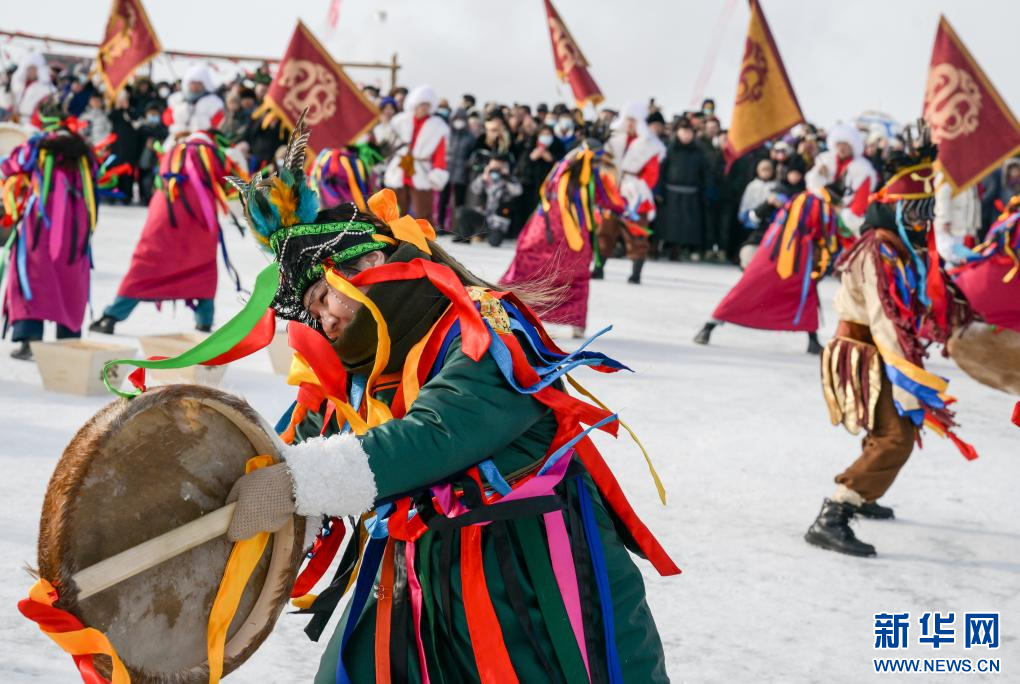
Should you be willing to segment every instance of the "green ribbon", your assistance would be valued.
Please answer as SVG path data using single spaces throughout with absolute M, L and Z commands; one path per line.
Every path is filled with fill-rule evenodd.
M 11 227 L 11 231 L 5 243 L 1 249 L 0 247 L 0 283 L 2 283 L 7 265 L 9 254 L 17 233 L 17 223 Z
M 130 399 L 140 394 L 141 390 L 122 391 L 112 386 L 108 377 L 108 370 L 115 365 L 127 365 L 148 369 L 178 369 L 197 365 L 220 356 L 234 347 L 250 333 L 262 318 L 272 303 L 280 284 L 279 265 L 273 261 L 257 276 L 253 293 L 242 310 L 211 335 L 190 349 L 175 357 L 162 360 L 122 359 L 107 362 L 103 367 L 102 378 L 107 389 L 118 396 Z
M 543 619 L 550 636 L 554 652 L 568 682 L 589 681 L 588 673 L 581 655 L 551 563 L 548 551 L 548 543 L 542 534 L 537 517 L 517 518 L 513 522 L 518 534 L 526 567 L 532 583 Z
M 361 143 L 353 146 L 359 158 L 365 166 L 367 171 L 377 164 L 381 163 L 386 160 L 377 150 L 367 143 Z

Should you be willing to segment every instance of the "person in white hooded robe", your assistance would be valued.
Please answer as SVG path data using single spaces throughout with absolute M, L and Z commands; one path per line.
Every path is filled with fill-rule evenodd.
M 858 237 L 870 194 L 878 189 L 878 174 L 864 155 L 864 139 L 857 129 L 839 122 L 829 130 L 827 138 L 827 150 L 817 156 L 813 166 L 804 177 L 808 191 L 820 191 L 834 183 L 840 184 L 843 189 L 840 213 L 841 222 Z
M 215 92 L 215 87 L 209 67 L 204 64 L 195 64 L 187 71 L 181 85 L 181 91 L 170 94 L 163 116 L 163 122 L 168 127 L 169 133 L 166 143 L 167 148 L 194 132 L 217 129 L 224 117 L 224 102 Z
M 26 126 L 33 126 L 33 116 L 41 101 L 56 93 L 49 67 L 41 53 L 29 52 L 22 57 L 11 80 L 11 87 L 4 106 L 10 110 L 12 120 Z
M 390 118 L 390 127 L 395 144 L 394 152 L 388 161 L 384 177 L 384 185 L 394 190 L 400 207 L 415 217 L 433 220 L 433 193 L 443 190 L 449 179 L 449 174 L 446 167 L 446 147 L 449 134 L 449 127 L 444 119 L 434 113 L 438 102 L 438 97 L 434 89 L 427 85 L 422 85 L 411 91 L 404 100 L 404 110 Z
M 626 203 L 625 222 L 614 214 L 606 216 L 599 225 L 597 233 L 600 253 L 591 277 L 599 280 L 604 277 L 603 263 L 610 258 L 618 241 L 622 236 L 627 250 L 627 256 L 632 262 L 632 273 L 627 282 L 640 285 L 641 272 L 649 250 L 649 224 L 655 218 L 656 208 L 653 190 L 658 181 L 660 164 L 666 153 L 665 146 L 647 125 L 648 108 L 638 102 L 631 101 L 626 103 L 611 128 L 612 132 L 606 146 L 616 167 L 617 181 L 620 193 Z

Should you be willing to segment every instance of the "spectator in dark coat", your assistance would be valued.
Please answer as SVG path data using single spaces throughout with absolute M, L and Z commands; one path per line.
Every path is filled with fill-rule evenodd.
M 465 109 L 460 108 L 452 115 L 450 123 L 450 135 L 446 148 L 446 156 L 447 170 L 450 175 L 449 181 L 440 193 L 439 211 L 438 215 L 440 227 L 447 228 L 447 216 L 456 216 L 456 209 L 464 204 L 468 181 L 468 161 L 476 139 L 468 127 L 468 115 Z M 450 209 L 452 195 L 452 212 Z
M 145 116 L 145 112 L 149 105 L 158 99 L 152 81 L 144 77 L 138 77 L 135 81 L 132 87 L 130 99 L 130 115 L 133 120 L 137 121 L 141 119 Z
M 702 148 L 695 140 L 694 130 L 686 119 L 680 119 L 675 126 L 675 137 L 668 148 L 660 176 L 663 199 L 658 225 L 660 242 L 672 260 L 679 259 L 681 251 L 695 261 L 699 260 L 705 247 L 704 196 L 708 173 L 708 165 Z
M 726 222 L 725 215 L 727 205 L 724 195 L 725 171 L 725 161 L 720 141 L 721 132 L 719 122 L 713 115 L 705 118 L 703 130 L 698 137 L 698 142 L 705 156 L 706 164 L 705 207 L 705 249 L 710 252 L 714 260 L 720 261 L 725 260 L 726 243 L 731 226 Z
M 725 228 L 726 244 L 724 248 L 727 260 L 733 263 L 739 263 L 739 254 L 740 248 L 746 236 L 744 231 L 739 225 L 738 217 L 740 201 L 747 186 L 754 178 L 758 161 L 769 156 L 768 151 L 763 145 L 735 160 L 726 172 L 724 178 L 724 208 L 723 219 Z M 721 148 L 726 144 L 721 140 Z
M 127 90 L 122 90 L 118 94 L 113 108 L 108 115 L 112 127 L 112 131 L 116 138 L 110 147 L 111 154 L 115 157 L 114 165 L 125 163 L 130 164 L 133 170 L 137 169 L 141 149 L 138 132 L 130 115 L 130 99 Z M 123 196 L 123 204 L 130 204 L 133 199 L 135 172 L 120 175 L 117 188 Z
M 162 121 L 161 110 L 158 100 L 153 100 L 148 106 L 145 112 L 145 117 L 137 131 L 140 144 L 140 152 L 138 164 L 138 178 L 140 203 L 147 206 L 152 196 L 155 175 L 158 171 L 159 161 L 156 151 L 155 145 L 165 140 L 168 135 L 168 129 Z
M 515 209 L 511 231 L 511 236 L 516 236 L 538 204 L 540 187 L 553 166 L 564 157 L 565 151 L 560 141 L 556 138 L 552 126 L 542 125 L 535 136 L 531 137 L 521 151 L 515 174 L 522 187 L 522 193 L 515 201 Z

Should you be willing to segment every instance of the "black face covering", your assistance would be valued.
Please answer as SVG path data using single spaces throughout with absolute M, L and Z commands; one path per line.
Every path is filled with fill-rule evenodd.
M 913 247 L 927 248 L 927 234 L 934 216 L 934 198 L 903 201 L 902 219 L 907 237 Z M 896 218 L 897 204 L 872 202 L 866 211 L 862 230 L 882 228 L 899 234 Z
M 383 282 L 370 287 L 367 294 L 379 309 L 387 325 L 391 343 L 390 358 L 383 373 L 394 373 L 401 369 L 410 350 L 432 327 L 449 305 L 449 300 L 425 278 L 413 280 Z M 376 324 L 369 309 L 362 307 L 355 315 L 341 337 L 331 343 L 348 373 L 366 375 L 370 373 L 374 364 L 378 340 Z M 386 262 L 391 263 L 409 262 L 417 258 L 429 258 L 412 244 L 401 245 Z

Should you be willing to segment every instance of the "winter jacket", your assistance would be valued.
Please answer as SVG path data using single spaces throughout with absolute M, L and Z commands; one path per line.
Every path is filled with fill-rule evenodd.
M 450 135 L 446 151 L 447 159 L 447 169 L 450 174 L 450 183 L 457 185 L 466 185 L 469 181 L 469 159 L 475 144 L 475 138 L 466 127 L 461 129 L 451 128 Z

